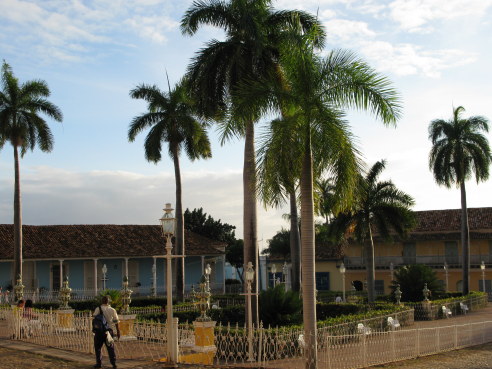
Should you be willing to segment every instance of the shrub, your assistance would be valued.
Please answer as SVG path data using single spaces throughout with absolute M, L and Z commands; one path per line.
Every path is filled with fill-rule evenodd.
M 397 285 L 399 284 L 402 292 L 402 296 L 401 301 L 404 302 L 409 301 L 416 302 L 424 300 L 423 294 L 424 284 L 427 283 L 427 287 L 431 292 L 430 299 L 434 299 L 441 298 L 444 294 L 443 288 L 436 275 L 435 271 L 431 268 L 425 265 L 411 265 L 407 266 L 404 266 L 395 271 L 395 280 L 391 286 L 393 296 Z
M 301 315 L 302 303 L 297 292 L 291 291 L 285 291 L 285 287 L 284 284 L 279 284 L 274 288 L 270 288 L 260 293 L 259 300 L 260 319 L 265 326 L 276 326 L 296 324 L 300 323 L 301 319 Z

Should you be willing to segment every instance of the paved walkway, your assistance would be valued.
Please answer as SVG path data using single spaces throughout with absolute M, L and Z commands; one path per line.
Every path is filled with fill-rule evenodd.
M 69 360 L 83 365 L 92 366 L 95 362 L 93 355 L 71 351 L 62 350 L 54 348 L 42 346 L 21 341 L 10 340 L 6 337 L 0 337 L 0 347 L 52 357 L 64 360 Z M 441 326 L 445 326 L 492 320 L 492 304 L 489 303 L 488 307 L 481 310 L 464 315 L 455 316 L 448 319 L 443 319 L 431 321 L 417 322 L 413 325 L 408 327 L 408 329 L 421 328 L 427 328 Z M 118 368 L 146 368 L 161 364 L 154 363 L 151 361 L 125 360 L 118 360 Z M 191 368 L 187 365 L 183 365 L 182 368 Z M 30 367 L 27 362 L 25 368 Z M 25 366 L 20 366 L 17 368 L 22 368 Z M 1 325 L 6 322 L 0 322 Z

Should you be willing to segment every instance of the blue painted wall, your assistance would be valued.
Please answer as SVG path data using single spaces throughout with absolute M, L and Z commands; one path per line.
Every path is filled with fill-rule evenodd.
M 84 289 L 84 262 L 81 260 L 71 260 L 63 262 L 68 266 L 69 287 L 73 289 Z
M 0 262 L 0 285 L 4 291 L 11 283 L 11 262 Z

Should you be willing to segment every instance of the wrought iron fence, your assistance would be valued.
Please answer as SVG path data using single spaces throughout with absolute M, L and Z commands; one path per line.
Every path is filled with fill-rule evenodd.
M 480 322 L 415 329 L 409 326 L 412 322 L 412 310 L 392 314 L 393 318 L 400 321 L 403 328 L 391 329 L 387 322 L 388 315 L 361 321 L 319 328 L 316 344 L 318 368 L 359 368 L 422 356 L 492 341 L 492 320 Z M 306 347 L 308 342 L 301 327 L 281 328 L 266 328 L 261 325 L 250 332 L 244 327 L 219 326 L 215 330 L 214 343 L 217 349 L 214 359 L 214 365 L 243 366 L 250 364 L 256 367 L 296 369 L 304 365 L 306 352 L 314 347 Z M 88 314 L 75 314 L 69 324 L 54 311 L 47 312 L 35 311 L 27 320 L 21 309 L 2 307 L 0 311 L 0 333 L 14 339 L 35 343 L 40 345 L 87 353 L 93 353 L 93 336 L 91 330 L 92 317 Z M 115 344 L 118 357 L 130 359 L 155 360 L 165 357 L 167 331 L 165 324 L 157 322 L 134 322 L 132 333 Z M 184 357 L 189 353 L 195 342 L 193 327 L 188 324 L 180 324 L 178 330 L 180 357 Z M 370 330 L 362 330 L 357 327 L 361 324 Z

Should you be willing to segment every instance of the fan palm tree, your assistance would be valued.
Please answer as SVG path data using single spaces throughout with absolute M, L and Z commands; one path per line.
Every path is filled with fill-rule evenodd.
M 489 167 L 492 159 L 490 147 L 487 139 L 481 132 L 488 132 L 488 122 L 486 118 L 479 116 L 474 116 L 466 119 L 461 116 L 465 109 L 461 105 L 453 110 L 453 119 L 446 121 L 441 119 L 433 120 L 429 126 L 429 138 L 433 145 L 429 157 L 429 167 L 432 171 L 436 182 L 449 188 L 454 184 L 461 189 L 461 231 L 463 286 L 463 294 L 469 294 L 470 245 L 465 182 L 474 175 L 477 182 L 488 180 L 489 174 Z
M 393 232 L 403 237 L 406 233 L 415 223 L 415 218 L 410 208 L 415 203 L 412 197 L 399 189 L 390 181 L 377 181 L 385 166 L 385 160 L 375 162 L 365 176 L 360 175 L 358 183 L 356 199 L 350 211 L 338 214 L 331 224 L 331 231 L 338 233 L 353 233 L 357 241 L 364 246 L 365 261 L 366 265 L 368 298 L 369 302 L 373 302 L 375 298 L 374 282 L 375 278 L 374 247 L 373 235 L 375 228 L 381 237 L 388 239 Z
M 45 98 L 50 97 L 50 91 L 46 82 L 41 80 L 33 80 L 20 84 L 9 65 L 4 61 L 2 66 L 1 77 L 0 106 L 0 129 L 1 145 L 8 140 L 14 148 L 15 175 L 14 200 L 14 264 L 13 268 L 14 278 L 22 274 L 22 214 L 20 184 L 19 147 L 21 158 L 29 149 L 33 151 L 37 144 L 42 151 L 49 152 L 53 149 L 54 140 L 50 128 L 40 114 L 43 114 L 56 121 L 62 122 L 62 114 L 60 109 Z
M 231 0 L 227 2 L 219 0 L 205 0 L 194 3 L 187 11 L 181 21 L 182 33 L 190 35 L 195 34 L 200 26 L 205 25 L 215 26 L 225 30 L 227 38 L 223 41 L 212 40 L 197 54 L 189 67 L 192 93 L 196 96 L 201 111 L 208 116 L 218 119 L 224 117 L 224 112 L 235 105 L 233 97 L 235 91 L 242 81 L 260 78 L 271 74 L 279 78 L 279 45 L 284 36 L 284 31 L 294 23 L 300 24 L 300 31 L 307 31 L 316 28 L 318 32 L 317 43 L 322 44 L 325 35 L 315 17 L 301 11 L 274 11 L 271 6 L 271 0 Z M 256 179 L 254 133 L 254 124 L 259 116 L 256 112 L 250 115 L 240 117 L 235 113 L 222 127 L 223 142 L 234 135 L 245 136 L 243 172 L 243 215 L 244 263 L 252 262 L 257 273 L 258 244 L 257 239 Z M 254 297 L 253 308 L 253 320 L 258 323 L 258 302 Z M 257 286 L 255 281 L 252 289 L 257 292 Z
M 148 112 L 135 117 L 129 126 L 128 135 L 129 142 L 133 142 L 138 134 L 146 129 L 150 129 L 146 137 L 144 145 L 146 159 L 150 162 L 157 163 L 161 160 L 162 142 L 168 142 L 168 153 L 174 165 L 176 188 L 176 235 L 175 242 L 177 255 L 184 255 L 184 226 L 182 202 L 182 188 L 180 163 L 179 158 L 183 149 L 190 160 L 211 157 L 211 149 L 209 140 L 205 128 L 207 123 L 196 117 L 193 103 L 187 96 L 186 82 L 183 78 L 172 90 L 169 86 L 169 93 L 161 91 L 156 85 L 142 84 L 130 91 L 130 96 L 135 99 L 144 99 L 148 104 Z M 177 266 L 176 279 L 177 297 L 180 302 L 184 300 L 184 258 L 180 258 Z
M 339 206 L 344 207 L 352 202 L 352 189 L 355 185 L 359 167 L 356 153 L 347 124 L 340 119 L 339 108 L 352 107 L 369 110 L 387 124 L 394 123 L 399 115 L 399 100 L 397 94 L 390 86 L 388 80 L 375 72 L 364 62 L 350 53 L 342 51 L 331 52 L 326 58 L 319 57 L 313 51 L 312 33 L 301 37 L 294 37 L 281 53 L 281 63 L 287 84 L 287 88 L 268 84 L 268 80 L 250 81 L 242 86 L 240 91 L 241 109 L 262 112 L 282 112 L 285 106 L 296 107 L 292 115 L 296 122 L 302 163 L 300 173 L 301 219 L 301 241 L 303 313 L 306 347 L 306 369 L 316 368 L 317 362 L 315 287 L 315 256 L 314 247 L 313 148 L 325 146 L 331 153 L 323 158 L 325 167 L 329 168 L 336 184 L 336 191 L 341 194 L 342 201 Z

